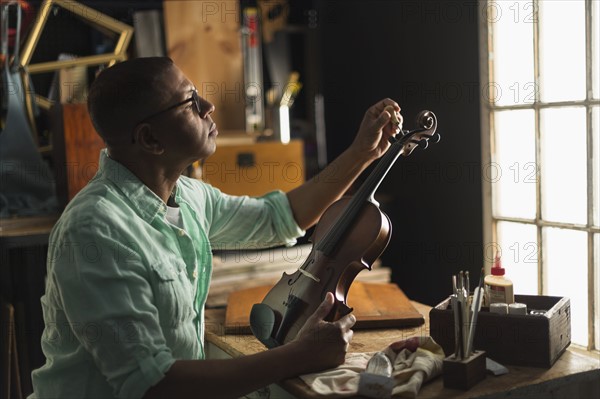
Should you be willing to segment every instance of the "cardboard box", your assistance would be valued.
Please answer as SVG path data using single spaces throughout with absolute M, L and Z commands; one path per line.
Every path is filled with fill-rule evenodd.
M 529 312 L 533 310 L 544 311 L 539 314 L 516 315 L 512 314 L 502 315 L 489 312 L 489 308 L 483 307 L 478 317 L 474 341 L 474 349 L 486 351 L 489 358 L 504 364 L 550 368 L 569 345 L 571 341 L 571 327 L 570 302 L 568 298 L 564 297 L 515 295 L 515 302 L 525 303 Z M 437 343 L 441 345 L 447 355 L 454 353 L 454 319 L 450 304 L 450 297 L 430 310 L 430 327 L 431 335 Z

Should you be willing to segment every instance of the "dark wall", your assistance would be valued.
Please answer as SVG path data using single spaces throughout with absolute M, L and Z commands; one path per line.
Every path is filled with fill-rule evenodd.
M 328 156 L 330 161 L 350 144 L 365 110 L 381 98 L 389 97 L 401 104 L 405 128 L 414 128 L 414 116 L 422 109 L 433 110 L 437 116 L 442 140 L 425 151 L 416 150 L 409 158 L 400 158 L 378 191 L 377 198 L 394 223 L 392 240 L 383 256 L 384 265 L 393 267 L 392 278 L 411 298 L 434 306 L 451 292 L 451 275 L 460 270 L 468 270 L 478 278 L 482 256 L 482 229 L 479 78 L 477 9 L 475 2 L 437 1 L 341 1 L 323 0 L 318 2 L 322 65 L 322 89 L 325 97 Z
M 400 158 L 376 194 L 382 209 L 391 217 L 393 225 L 392 241 L 383 256 L 383 264 L 394 267 L 392 277 L 411 298 L 433 305 L 450 293 L 450 276 L 460 270 L 469 270 L 478 278 L 482 256 L 482 228 L 480 131 L 480 105 L 477 16 L 480 11 L 475 1 L 367 0 L 290 0 L 291 22 L 317 31 L 318 42 L 313 48 L 318 55 L 319 87 L 325 98 L 328 159 L 333 159 L 350 144 L 366 109 L 381 98 L 390 97 L 400 103 L 405 120 L 405 128 L 413 128 L 413 117 L 422 109 L 430 109 L 437 114 L 442 141 L 425 151 L 417 150 L 409 158 Z M 161 1 L 120 1 L 98 0 L 82 2 L 130 24 L 133 10 L 145 8 L 160 8 Z M 76 35 L 65 29 L 76 29 L 80 24 L 59 23 L 55 29 L 71 38 L 67 49 L 75 53 L 80 46 L 89 47 L 94 37 Z M 40 46 L 46 49 L 33 57 L 54 59 L 50 46 Z M 318 11 L 316 23 L 309 23 L 313 6 Z M 66 43 L 49 35 L 63 50 Z M 293 52 L 299 54 L 304 50 L 296 48 Z M 74 18 L 65 14 L 64 19 Z

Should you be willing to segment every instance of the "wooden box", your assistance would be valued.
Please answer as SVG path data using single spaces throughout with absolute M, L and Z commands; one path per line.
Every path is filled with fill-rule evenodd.
M 217 149 L 215 153 L 206 159 L 202 166 L 202 179 L 226 193 L 233 195 L 240 195 L 259 196 L 277 189 L 287 192 L 301 185 L 305 180 L 304 151 L 302 140 L 293 140 L 286 144 L 279 142 L 269 141 L 239 144 L 231 144 L 217 141 Z
M 468 390 L 486 377 L 486 355 L 485 351 L 479 351 L 473 353 L 468 359 L 456 359 L 453 354 L 444 359 L 443 364 L 443 379 L 444 387 L 448 388 L 457 389 Z
M 537 314 L 517 315 L 511 314 L 505 315 L 490 313 L 488 308 L 483 307 L 479 315 L 476 328 L 474 342 L 474 349 L 486 351 L 488 357 L 501 363 L 514 365 L 550 368 L 571 342 L 571 326 L 570 303 L 568 298 L 545 296 L 515 295 L 515 302 L 525 303 L 529 312 L 533 310 L 542 311 Z M 450 304 L 450 298 L 447 299 L 430 310 L 430 333 L 434 340 L 441 345 L 447 355 L 454 353 L 454 319 Z

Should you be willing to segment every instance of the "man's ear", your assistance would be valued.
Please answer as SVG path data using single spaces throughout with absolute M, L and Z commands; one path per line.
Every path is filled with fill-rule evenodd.
M 134 128 L 133 135 L 134 142 L 138 145 L 145 151 L 156 155 L 160 155 L 164 152 L 164 148 L 160 142 L 152 129 L 150 124 L 146 123 L 143 123 L 138 125 Z

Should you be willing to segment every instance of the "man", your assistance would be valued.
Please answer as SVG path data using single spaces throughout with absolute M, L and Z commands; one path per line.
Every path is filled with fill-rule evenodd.
M 203 360 L 204 310 L 212 266 L 211 244 L 228 245 L 251 242 L 266 245 L 290 244 L 318 219 L 325 209 L 342 195 L 365 167 L 384 153 L 397 126 L 390 123 L 391 115 L 383 108 L 391 105 L 399 116 L 399 106 L 388 98 L 368 109 L 353 144 L 328 169 L 329 179 L 314 179 L 288 193 L 274 192 L 258 198 L 228 196 L 201 182 L 180 175 L 190 164 L 215 152 L 217 129 L 210 116 L 215 106 L 198 95 L 192 82 L 167 58 L 140 58 L 115 65 L 100 74 L 90 89 L 88 107 L 93 124 L 106 143 L 97 175 L 69 204 L 50 236 L 46 294 L 41 298 L 46 326 L 41 343 L 48 362 L 33 373 L 34 398 L 236 397 L 294 375 L 330 368 L 342 363 L 352 335 L 353 314 L 331 323 L 323 320 L 334 303 L 330 293 L 293 342 L 255 355 L 231 360 Z

